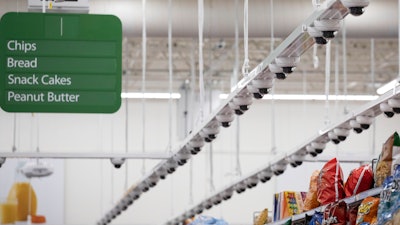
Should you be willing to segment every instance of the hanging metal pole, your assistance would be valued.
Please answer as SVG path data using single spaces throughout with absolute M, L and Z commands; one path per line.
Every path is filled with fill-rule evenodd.
M 203 66 L 204 68 L 203 61 L 203 36 L 204 16 L 204 0 L 198 0 L 198 27 L 199 47 L 199 83 L 200 97 L 199 95 L 200 101 L 200 122 L 203 122 L 204 116 L 204 81 Z
M 329 114 L 330 109 L 329 104 L 329 91 L 330 83 L 331 57 L 331 41 L 327 41 L 329 42 L 326 45 L 326 54 L 325 73 L 325 97 L 326 95 L 325 104 L 325 125 L 327 125 L 330 123 Z
M 146 152 L 146 146 L 145 142 L 146 136 L 146 101 L 144 97 L 144 93 L 146 92 L 146 59 L 147 55 L 146 46 L 147 42 L 146 25 L 146 0 L 142 0 L 142 52 L 142 92 L 143 96 L 142 101 L 142 153 Z M 146 169 L 145 164 L 145 160 L 143 160 L 142 165 L 142 174 L 144 174 Z
M 171 0 L 169 0 L 168 3 L 169 14 L 168 19 L 168 51 L 169 61 L 168 59 L 169 65 L 169 95 L 170 93 L 169 100 L 169 136 L 168 149 L 171 153 L 172 151 L 172 92 L 173 78 L 172 80 L 173 73 L 172 54 L 172 5 Z

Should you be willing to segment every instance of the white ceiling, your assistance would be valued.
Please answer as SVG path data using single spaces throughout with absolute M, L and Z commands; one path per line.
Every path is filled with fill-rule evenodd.
M 364 15 L 357 17 L 350 16 L 346 17 L 347 48 L 348 94 L 371 94 L 378 87 L 396 77 L 398 73 L 398 40 L 397 36 L 398 24 L 397 1 L 393 0 L 371 1 Z M 243 60 L 243 42 L 242 38 L 243 18 L 243 1 L 239 1 L 238 17 L 235 8 L 235 1 L 229 0 L 205 0 L 204 43 L 204 63 L 206 84 L 210 87 L 220 89 L 226 92 L 230 90 L 232 72 L 235 66 L 234 32 L 236 17 L 238 19 L 240 36 L 239 56 L 240 60 L 239 71 Z M 115 14 L 122 20 L 124 37 L 123 52 L 123 64 L 124 78 L 123 89 L 133 92 L 141 92 L 142 81 L 142 0 L 90 0 L 90 13 L 103 14 Z M 172 0 L 173 72 L 173 88 L 175 93 L 186 81 L 190 80 L 193 62 L 197 75 L 198 51 L 197 0 Z M 147 35 L 146 76 L 146 90 L 150 92 L 168 92 L 168 44 L 167 40 L 168 22 L 168 1 L 162 0 L 148 0 L 146 4 L 146 31 Z M 312 48 L 302 56 L 300 64 L 294 73 L 284 81 L 278 81 L 275 89 L 277 93 L 323 93 L 325 78 L 325 46 L 319 46 L 317 50 L 318 68 L 314 68 L 313 62 L 314 57 Z M 251 68 L 267 57 L 271 48 L 271 1 L 253 0 L 249 2 L 249 56 Z M 310 0 L 280 0 L 273 3 L 275 47 L 296 27 L 311 14 L 314 9 Z M 338 92 L 343 93 L 343 43 L 340 31 L 337 38 L 332 41 L 332 59 L 331 92 L 334 93 L 335 71 L 337 67 L 340 84 Z M 27 11 L 27 0 L 8 1 L 2 0 L 0 4 L 0 15 L 10 11 Z M 336 48 L 338 48 L 338 63 L 335 67 Z M 374 61 L 371 65 L 371 56 L 374 52 Z M 371 48 L 373 37 L 374 49 Z

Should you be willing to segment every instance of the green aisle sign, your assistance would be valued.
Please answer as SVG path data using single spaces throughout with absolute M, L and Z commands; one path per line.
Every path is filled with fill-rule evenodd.
M 117 111 L 121 105 L 122 47 L 122 26 L 120 21 L 117 17 L 109 15 L 21 13 L 7 13 L 0 19 L 0 107 L 7 112 L 61 112 L 84 113 L 111 113 Z

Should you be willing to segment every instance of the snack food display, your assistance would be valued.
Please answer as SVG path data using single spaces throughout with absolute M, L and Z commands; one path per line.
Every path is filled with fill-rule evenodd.
M 326 225 L 347 225 L 347 219 L 348 221 L 347 214 L 347 204 L 343 201 L 339 201 L 337 202 L 331 203 L 327 206 L 326 207 L 324 211 L 324 215 L 323 224 Z
M 365 198 L 361 203 L 358 209 L 356 224 L 356 225 L 360 225 L 363 223 L 368 223 L 371 225 L 376 225 L 377 223 L 377 217 L 379 202 L 379 198 L 373 197 L 369 197 Z
M 384 179 L 390 175 L 393 175 L 396 164 L 400 164 L 400 138 L 397 132 L 394 133 L 394 134 L 390 136 L 384 144 L 375 169 L 374 173 L 375 187 L 382 186 Z
M 317 184 L 317 192 L 318 194 L 317 199 L 320 204 L 323 205 L 338 201 L 338 200 L 343 199 L 345 195 L 344 191 L 343 178 L 343 173 L 339 163 L 335 157 L 325 164 L 320 172 Z
M 356 169 L 352 170 L 344 186 L 346 197 L 349 197 L 370 189 L 373 185 L 374 181 L 374 177 L 371 165 L 364 165 Z

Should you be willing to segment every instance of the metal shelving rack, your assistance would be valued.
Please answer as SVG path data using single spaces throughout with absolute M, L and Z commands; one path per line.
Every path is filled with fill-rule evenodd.
M 382 187 L 378 187 L 360 193 L 356 195 L 343 199 L 344 202 L 348 205 L 358 204 L 364 199 L 370 196 L 377 196 L 381 193 L 382 189 Z M 323 212 L 326 206 L 327 205 L 324 205 L 303 213 L 296 215 L 292 216 L 291 218 L 286 218 L 275 222 L 269 223 L 266 225 L 282 225 L 284 224 L 290 219 L 292 220 L 292 223 L 295 222 L 297 223 L 303 221 L 307 215 L 309 216 L 314 214 L 316 212 Z

